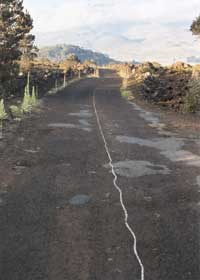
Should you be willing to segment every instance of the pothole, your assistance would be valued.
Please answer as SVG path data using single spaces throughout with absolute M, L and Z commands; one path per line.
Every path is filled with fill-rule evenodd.
M 144 176 L 161 174 L 159 175 L 166 175 L 170 174 L 170 171 L 166 166 L 162 165 L 158 165 L 151 163 L 147 161 L 136 161 L 126 160 L 128 161 L 123 161 L 117 162 L 113 164 L 115 171 L 118 175 L 127 177 L 134 178 Z M 111 167 L 107 164 L 103 167 L 109 168 Z
M 28 166 L 14 166 L 13 168 L 17 175 L 21 175 L 23 172 L 27 167 Z
M 81 119 L 80 118 L 79 123 L 84 126 L 90 127 L 90 125 L 88 121 L 83 119 Z
M 77 195 L 73 197 L 69 200 L 69 203 L 72 205 L 79 206 L 84 205 L 90 202 L 91 198 L 91 197 L 87 195 L 84 195 L 80 194 L 82 195 Z
M 28 168 L 32 167 L 33 164 L 31 164 L 33 163 L 25 159 L 23 161 L 23 159 L 17 162 L 16 163 L 12 168 L 16 173 L 17 175 L 21 175 L 25 169 L 26 170 Z

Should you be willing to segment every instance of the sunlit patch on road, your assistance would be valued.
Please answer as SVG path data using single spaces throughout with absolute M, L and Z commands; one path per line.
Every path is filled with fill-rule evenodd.
M 38 148 L 37 150 L 29 149 L 25 149 L 24 151 L 28 153 L 34 154 L 39 152 L 40 149 Z
M 146 111 L 136 104 L 132 102 L 128 102 L 133 106 L 134 110 L 135 110 L 139 112 L 139 116 L 143 119 L 147 121 L 149 126 L 157 129 L 159 134 L 165 136 L 172 136 L 177 134 L 175 133 L 166 131 L 163 129 L 166 129 L 166 125 L 163 123 L 161 123 L 159 118 L 157 114 L 150 112 Z
M 135 144 L 148 147 L 153 148 L 160 150 L 160 154 L 164 156 L 170 160 L 170 161 L 177 162 L 182 162 L 190 166 L 200 167 L 200 156 L 196 155 L 191 152 L 182 149 L 185 144 L 184 139 L 180 138 L 173 137 L 165 138 L 155 138 L 151 140 L 147 139 L 143 139 L 135 137 L 123 136 L 117 136 L 115 139 L 121 143 Z
M 48 127 L 57 128 L 76 128 L 76 125 L 68 123 L 52 123 L 48 125 Z
M 91 128 L 84 125 L 83 124 L 79 125 L 74 124 L 70 123 L 52 123 L 48 125 L 48 127 L 55 128 L 64 128 L 68 129 L 72 128 L 75 129 L 79 129 L 89 132 L 93 131 L 92 130 Z
M 133 178 L 135 178 L 143 176 L 154 175 L 158 175 L 156 174 L 162 175 L 166 175 L 170 174 L 171 171 L 165 166 L 163 165 L 159 165 L 151 163 L 147 161 L 138 161 L 128 160 L 126 161 L 120 161 L 113 164 L 115 171 L 118 175 Z M 109 165 L 105 164 L 104 167 L 109 168 Z
M 139 106 L 132 102 L 129 102 L 129 104 L 131 104 L 136 111 L 141 112 L 139 113 L 140 117 L 144 119 L 150 123 L 149 125 L 152 127 L 158 128 L 159 130 L 164 128 L 166 125 L 160 122 L 159 118 L 154 114 L 150 112 L 146 111 Z
M 80 110 L 80 112 L 74 113 L 69 113 L 69 116 L 86 117 L 88 117 L 88 118 L 93 116 L 92 113 L 89 112 L 89 110 Z
M 160 153 L 165 156 L 169 159 L 174 162 L 182 162 L 190 166 L 199 167 L 200 167 L 200 156 L 194 154 L 188 151 L 182 150 L 175 151 L 175 153 L 172 149 L 172 151 L 165 151 Z
M 122 143 L 136 144 L 142 146 L 146 146 L 152 148 L 158 149 L 162 151 L 171 150 L 175 151 L 178 150 L 184 146 L 184 142 L 183 139 L 179 138 L 172 137 L 168 138 L 155 138 L 151 140 L 134 137 L 124 136 L 117 136 L 116 139 L 117 140 Z

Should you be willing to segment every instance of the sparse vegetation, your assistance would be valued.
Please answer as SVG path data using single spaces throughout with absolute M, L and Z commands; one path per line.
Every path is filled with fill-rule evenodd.
M 14 118 L 15 119 L 21 119 L 22 115 L 21 106 L 12 105 L 9 107 Z
M 134 98 L 131 91 L 123 88 L 120 89 L 121 95 L 124 99 L 129 100 L 129 101 L 134 99 Z
M 146 62 L 142 64 L 124 64 L 112 65 L 111 69 L 115 69 L 123 79 L 122 86 L 120 90 L 122 97 L 131 100 L 137 96 L 155 104 L 172 109 L 176 111 L 195 112 L 200 110 L 200 65 L 196 65 L 192 66 L 183 62 L 179 61 L 169 66 L 165 67 L 155 62 Z
M 23 113 L 27 113 L 31 111 L 32 104 L 32 100 L 30 92 L 30 73 L 28 73 L 27 82 L 26 86 L 25 87 L 24 96 L 22 104 L 21 109 Z
M 33 107 L 37 106 L 38 103 L 36 90 L 34 85 L 32 88 L 31 102 L 31 106 Z
M 121 95 L 124 99 L 129 100 L 133 100 L 134 98 L 132 94 L 132 91 L 128 89 L 128 79 L 126 78 L 127 79 L 123 79 L 122 85 L 120 89 Z
M 189 89 L 187 94 L 186 95 L 184 99 L 184 104 L 183 109 L 185 112 L 189 112 L 193 113 L 197 111 L 199 109 L 200 105 L 200 80 L 198 79 L 191 79 L 188 85 Z
M 8 116 L 6 112 L 4 104 L 4 100 L 2 98 L 0 101 L 0 139 L 2 138 L 3 134 L 3 121 L 7 119 Z
M 0 120 L 1 122 L 6 119 L 7 119 L 8 116 L 6 112 L 4 104 L 4 100 L 2 98 L 0 101 Z
M 24 96 L 21 108 L 22 113 L 27 113 L 32 111 L 37 105 L 38 103 L 36 90 L 34 85 L 32 88 L 32 95 L 30 92 L 30 73 L 28 73 L 27 82 L 24 93 Z

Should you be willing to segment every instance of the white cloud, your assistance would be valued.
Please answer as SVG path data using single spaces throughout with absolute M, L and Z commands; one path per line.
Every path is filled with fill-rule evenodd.
M 66 35 L 64 43 L 71 38 L 71 43 L 78 43 L 84 46 L 90 46 L 98 50 L 107 52 L 112 56 L 123 59 L 158 60 L 164 63 L 170 62 L 175 59 L 184 59 L 188 56 L 195 55 L 200 57 L 200 42 L 194 42 L 194 39 L 188 30 L 191 22 L 200 12 L 200 0 L 194 0 L 122 0 L 60 0 L 59 2 L 55 0 L 44 0 L 42 4 L 37 0 L 24 0 L 24 4 L 30 11 L 34 19 L 36 33 L 61 30 L 65 30 Z M 139 44 L 131 41 L 138 38 L 144 38 L 145 40 Z M 70 35 L 75 32 L 76 37 Z
M 192 1 L 184 0 L 139 0 L 100 0 L 64 0 L 57 2 L 51 0 L 40 3 L 39 1 L 29 0 L 24 1 L 25 6 L 29 9 L 34 18 L 36 30 L 45 31 L 49 31 L 63 29 L 91 24 L 96 24 L 115 23 L 125 21 L 133 21 L 131 22 L 140 21 L 165 22 L 176 21 L 191 21 L 196 16 L 199 11 L 200 14 L 200 0 L 190 0 Z

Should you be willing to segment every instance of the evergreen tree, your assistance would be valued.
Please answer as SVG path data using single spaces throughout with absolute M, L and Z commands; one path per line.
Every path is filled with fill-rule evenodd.
M 193 22 L 190 28 L 190 31 L 192 31 L 193 35 L 199 36 L 200 34 L 200 16 L 198 16 Z
M 31 53 L 33 49 L 34 36 L 30 35 L 29 33 L 33 27 L 33 22 L 29 13 L 26 11 L 24 9 L 22 0 L 0 0 L 0 95 L 7 96 L 14 88 L 15 80 L 19 70 L 19 66 L 18 62 L 23 54 Z

